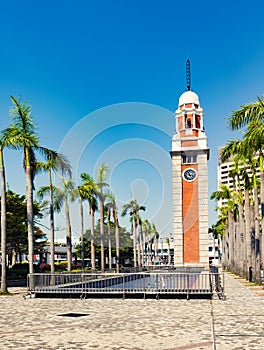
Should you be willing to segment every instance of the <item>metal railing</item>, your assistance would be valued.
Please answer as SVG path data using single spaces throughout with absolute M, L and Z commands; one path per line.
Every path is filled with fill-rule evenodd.
M 139 294 L 173 295 L 180 294 L 188 296 L 190 295 L 215 294 L 224 293 L 224 283 L 223 274 L 206 272 L 196 273 L 179 273 L 167 271 L 157 271 L 153 272 L 127 273 L 114 274 L 110 273 L 98 274 L 78 273 L 46 274 L 32 274 L 28 275 L 28 284 L 30 293 L 43 294 L 77 294 L 81 296 L 96 294 L 117 294 L 124 295 L 128 294 L 132 295 Z

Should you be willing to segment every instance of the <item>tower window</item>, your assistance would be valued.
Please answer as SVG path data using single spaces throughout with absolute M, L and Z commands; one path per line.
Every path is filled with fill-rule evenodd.
M 192 126 L 191 118 L 188 118 L 186 122 L 186 128 L 191 128 Z
M 188 164 L 197 163 L 197 155 L 184 155 L 186 154 L 182 155 L 182 164 Z
M 200 116 L 199 115 L 195 115 L 195 127 L 199 129 L 200 129 Z

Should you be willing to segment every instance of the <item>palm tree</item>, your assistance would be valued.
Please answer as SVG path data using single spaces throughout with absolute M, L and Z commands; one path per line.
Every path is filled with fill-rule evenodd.
M 255 162 L 255 168 L 254 175 L 256 172 L 256 168 L 259 167 L 260 175 L 260 198 L 261 216 L 259 216 L 259 211 L 257 207 L 256 211 L 257 216 L 261 224 L 257 229 L 256 242 L 256 251 L 257 255 L 256 260 L 256 273 L 257 281 L 255 282 L 260 282 L 260 269 L 263 269 L 264 251 L 264 163 L 264 127 L 263 120 L 256 120 L 248 123 L 247 131 L 244 136 L 246 146 L 249 150 L 253 150 L 254 154 L 256 155 Z M 255 198 L 258 192 L 255 189 Z M 258 204 L 254 199 L 255 206 Z M 261 226 L 261 236 L 259 231 Z M 259 224 L 257 221 L 255 225 Z M 252 156 L 251 159 L 251 164 L 252 162 Z M 259 242 L 261 238 L 261 243 Z
M 96 191 L 99 198 L 100 208 L 100 232 L 101 252 L 101 271 L 104 272 L 105 265 L 104 264 L 104 203 L 106 195 L 105 194 L 103 190 L 108 185 L 105 181 L 107 177 L 108 173 L 108 165 L 106 164 L 102 164 L 102 165 L 98 167 L 97 179 L 96 186 L 97 191 Z
M 105 203 L 105 213 L 107 217 L 107 226 L 108 244 L 108 253 L 109 269 L 112 269 L 112 250 L 111 233 L 111 215 L 112 203 Z
M 121 214 L 122 217 L 126 216 L 129 212 L 132 222 L 132 226 L 133 244 L 133 250 L 134 258 L 133 256 L 134 262 L 134 267 L 138 266 L 137 265 L 136 248 L 136 226 L 135 217 L 136 211 L 135 213 L 136 200 L 129 200 L 131 201 L 123 206 L 123 210 Z
M 227 203 L 225 207 L 226 208 L 227 222 L 228 225 L 227 230 L 224 241 L 225 245 L 223 251 L 223 253 L 227 254 L 227 255 L 224 259 L 230 269 L 232 270 L 234 263 L 234 216 L 235 218 L 234 211 L 235 208 L 232 193 L 227 185 L 222 185 L 219 191 L 214 191 L 211 195 L 210 199 L 215 199 L 217 202 L 223 199 L 227 201 Z
M 152 237 L 152 239 L 154 243 L 154 252 L 155 250 L 154 257 L 154 263 L 157 262 L 158 256 L 158 244 L 159 234 L 154 223 L 151 223 L 151 227 L 150 230 Z
M 229 176 L 233 178 L 233 192 L 232 190 L 234 205 L 236 210 L 235 211 L 237 214 L 235 218 L 234 246 L 237 248 L 234 251 L 234 255 L 235 271 L 238 275 L 242 275 L 243 256 L 243 252 L 242 248 L 244 239 L 244 221 L 243 200 L 243 196 L 241 190 L 240 177 L 241 179 L 241 171 L 240 167 L 241 163 L 239 157 L 234 157 L 234 164 L 233 168 L 229 172 Z
M 110 222 L 110 213 L 112 209 L 112 214 L 114 221 L 115 227 L 115 231 L 116 251 L 116 270 L 118 274 L 120 266 L 120 255 L 119 236 L 119 221 L 117 213 L 117 207 L 115 197 L 113 193 L 109 193 L 107 194 L 107 198 L 109 201 L 110 202 L 106 203 L 106 206 L 108 210 L 108 225 Z M 110 247 L 109 245 L 109 249 L 110 251 Z
M 3 293 L 7 293 L 6 272 L 6 218 L 6 187 L 5 170 L 3 152 L 6 143 L 4 139 L 3 138 L 0 142 L 0 156 L 1 178 L 1 292 Z
M 86 200 L 91 201 L 91 196 L 96 194 L 95 193 L 95 185 L 93 180 L 90 176 L 89 174 L 83 173 L 81 175 L 82 182 L 83 180 L 82 185 L 78 186 L 79 197 L 80 205 L 80 210 L 81 232 L 81 242 L 82 248 L 81 252 L 82 266 L 82 270 L 84 266 L 84 224 L 83 205 L 83 201 Z M 91 243 L 92 268 L 95 269 L 95 262 L 94 243 L 94 221 L 93 224 L 93 230 L 90 230 L 93 232 L 92 236 Z
M 117 207 L 115 199 L 115 197 L 112 193 L 112 199 L 111 199 L 113 204 L 112 213 L 114 221 L 115 227 L 115 231 L 116 249 L 116 272 L 119 273 L 120 267 L 120 246 L 119 227 L 119 221 L 117 211 Z
M 146 264 L 149 265 L 150 265 L 151 259 L 151 245 L 150 228 L 151 226 L 148 220 L 146 219 L 145 218 L 142 222 L 142 230 L 144 238 L 145 245 L 146 255 Z
M 171 262 L 170 247 L 170 238 L 166 238 L 166 240 L 165 240 L 167 244 L 168 248 L 168 264 L 169 266 Z
M 228 243 L 226 239 L 227 238 L 228 226 L 228 209 L 227 205 L 226 205 L 219 208 L 218 209 L 218 218 L 215 227 L 218 233 L 220 251 L 221 253 L 221 261 L 224 267 L 226 267 L 228 263 Z
M 231 257 L 234 264 L 233 265 L 236 273 L 241 274 L 241 268 L 242 261 L 241 257 L 242 243 L 244 231 L 244 222 L 242 202 L 243 202 L 243 198 L 241 195 L 240 181 L 241 167 L 241 162 L 244 158 L 245 150 L 244 143 L 240 140 L 233 140 L 228 142 L 226 146 L 221 150 L 221 161 L 224 162 L 230 159 L 234 160 L 233 161 L 233 168 L 229 171 L 229 175 L 233 180 L 233 184 L 232 199 L 233 201 L 232 206 L 236 209 L 233 213 L 238 213 L 238 215 L 234 216 L 234 226 L 232 242 L 232 256 Z M 229 200 L 229 207 L 231 203 Z
M 138 206 L 137 205 L 135 217 L 136 221 L 137 240 L 138 244 L 137 243 L 138 261 L 138 266 L 143 266 L 144 262 L 144 242 L 142 228 L 142 220 L 139 214 L 139 210 L 145 210 L 145 207 L 143 206 L 140 207 Z
M 144 206 L 140 206 L 135 199 L 134 212 L 135 228 L 137 243 L 138 262 L 138 266 L 142 266 L 143 265 L 141 261 L 141 249 L 142 251 L 142 261 L 143 259 L 143 250 L 142 248 L 144 244 L 142 234 L 142 220 L 140 216 L 140 211 L 145 211 L 146 209 L 146 207 Z
M 145 210 L 145 206 L 139 206 L 136 200 L 133 199 L 128 203 L 123 206 L 123 211 L 121 215 L 122 216 L 126 216 L 129 212 L 132 222 L 133 242 L 134 263 L 134 267 L 138 266 L 137 265 L 137 257 L 136 253 L 137 249 L 136 247 L 137 235 L 137 230 L 140 226 L 140 218 L 138 214 L 140 210 Z M 140 261 L 138 265 L 139 267 L 140 265 Z
M 94 244 L 95 230 L 95 221 L 94 217 L 95 213 L 98 209 L 96 187 L 94 180 L 90 175 L 86 173 L 83 173 L 79 176 L 81 176 L 82 182 L 82 189 L 84 196 L 84 198 L 88 200 L 89 206 L 89 211 L 91 218 L 91 255 L 92 271 L 96 270 L 95 269 L 95 248 Z
M 78 195 L 78 191 L 75 187 L 75 186 L 74 182 L 70 179 L 66 179 L 62 177 L 61 179 L 62 181 L 62 187 L 58 192 L 58 201 L 61 207 L 63 202 L 65 205 L 66 230 L 66 239 L 67 257 L 68 269 L 69 273 L 71 271 L 72 261 L 72 239 L 71 224 L 70 220 L 69 203 L 74 201 Z
M 53 190 L 52 175 L 52 171 L 55 172 L 60 171 L 62 175 L 68 174 L 71 178 L 71 167 L 68 161 L 65 156 L 54 151 L 48 149 L 44 149 L 44 155 L 46 159 L 45 163 L 41 162 L 37 162 L 37 170 L 48 172 L 49 186 L 49 202 L 50 224 L 50 261 L 51 273 L 55 273 L 54 256 L 54 241 L 55 237 L 54 218 L 54 205 Z M 43 186 L 38 193 L 40 198 L 42 199 L 47 190 Z
M 221 153 L 221 160 L 224 161 L 233 156 L 236 165 L 236 158 L 240 163 L 241 173 L 241 177 L 244 182 L 245 224 L 245 229 L 246 235 L 245 240 L 245 247 L 241 253 L 242 257 L 245 256 L 247 262 L 244 266 L 244 270 L 243 275 L 248 276 L 249 270 L 252 266 L 253 261 L 252 260 L 254 257 L 254 277 L 257 283 L 259 282 L 260 274 L 260 263 L 263 249 L 260 246 L 260 221 L 258 187 L 259 188 L 256 170 L 260 164 L 261 182 L 260 190 L 261 194 L 261 209 L 264 208 L 264 181 L 263 158 L 262 152 L 263 138 L 262 134 L 264 129 L 261 121 L 258 120 L 250 122 L 248 129 L 242 140 L 238 140 L 230 141 L 224 148 Z M 249 187 L 252 184 L 254 203 L 254 224 L 252 224 L 250 213 L 250 199 Z M 243 220 L 242 215 L 241 194 L 240 192 L 239 211 L 240 223 Z M 249 178 L 245 167 L 251 169 L 252 173 L 251 181 Z M 238 226 L 242 229 L 242 223 Z M 243 236 L 244 231 L 243 229 L 242 234 Z M 252 243 L 254 247 L 252 250 Z
M 209 227 L 208 233 L 212 233 L 213 247 L 213 259 L 216 259 L 215 241 L 215 239 L 218 239 L 218 235 L 217 226 L 213 224 L 210 228 Z
M 264 98 L 262 97 L 263 98 L 258 97 L 256 101 L 247 105 L 241 106 L 240 110 L 233 111 L 229 117 L 228 118 L 228 126 L 229 126 L 231 130 L 237 130 L 247 125 L 253 121 L 261 121 L 263 124 L 264 118 Z
M 248 280 L 249 278 L 249 270 L 252 266 L 252 256 L 254 252 L 252 242 L 253 240 L 254 224 L 251 220 L 251 214 L 250 216 L 251 210 L 250 195 L 252 188 L 252 179 L 249 175 L 245 168 L 244 168 L 241 175 L 244 183 L 244 201 L 245 223 L 245 245 L 244 254 L 245 258 L 244 265 L 244 275 Z
M 86 192 L 84 186 L 80 186 L 82 185 L 78 186 L 79 197 L 80 209 L 80 216 L 81 234 L 81 245 L 82 247 L 81 252 L 82 272 L 84 268 L 84 223 L 83 206 L 83 202 L 86 197 Z
M 4 137 L 9 140 L 9 144 L 15 148 L 24 150 L 24 165 L 26 176 L 26 187 L 27 209 L 28 237 L 28 251 L 29 269 L 29 273 L 33 274 L 33 259 L 34 249 L 33 245 L 34 227 L 33 201 L 34 179 L 36 168 L 36 161 L 34 152 L 35 150 L 42 151 L 39 145 L 39 140 L 35 130 L 33 119 L 31 113 L 31 107 L 25 102 L 23 102 L 11 95 L 11 101 L 13 105 L 10 111 L 12 119 L 11 126 L 3 131 Z
M 42 186 L 38 189 L 37 194 L 37 198 L 41 201 L 43 201 L 45 197 L 49 197 L 49 204 L 48 202 L 49 207 L 50 223 L 50 265 L 51 273 L 55 273 L 55 268 L 54 253 L 55 249 L 54 245 L 55 245 L 54 241 L 55 233 L 54 216 L 54 212 L 60 212 L 62 204 L 61 194 L 61 190 L 57 187 L 52 184 L 51 185 Z M 45 205 L 48 203 L 44 200 L 43 205 Z M 54 282 L 54 279 L 50 280 Z
M 250 104 L 242 106 L 239 110 L 232 112 L 228 119 L 228 124 L 231 130 L 237 130 L 247 125 L 247 131 L 244 136 L 244 140 L 248 148 L 254 155 L 259 157 L 260 179 L 261 208 L 262 216 L 261 222 L 262 232 L 262 242 L 259 253 L 256 251 L 256 270 L 257 278 L 259 279 L 260 260 L 263 260 L 264 252 L 264 240 L 263 236 L 264 228 L 264 178 L 263 155 L 264 131 L 264 97 L 258 97 L 257 100 Z M 255 224 L 255 229 L 257 229 L 256 236 L 256 243 L 258 244 L 259 240 L 258 233 L 259 230 L 257 218 Z M 255 209 L 255 214 L 258 217 L 257 209 Z M 260 248 L 256 247 L 257 250 Z M 254 199 L 255 202 L 256 195 Z
M 240 177 L 243 182 L 244 196 L 242 194 L 241 187 L 239 186 L 236 196 L 238 200 L 239 221 L 239 232 L 241 236 L 241 242 L 244 246 L 239 246 L 238 251 L 241 257 L 241 259 L 238 273 L 248 277 L 249 268 L 252 266 L 252 252 L 258 253 L 254 255 L 256 265 L 254 270 L 258 277 L 260 275 L 259 270 L 260 266 L 259 261 L 259 242 L 260 238 L 259 225 L 259 210 L 258 187 L 256 172 L 256 166 L 257 168 L 255 153 L 252 154 L 252 148 L 249 144 L 250 137 L 248 133 L 246 133 L 242 140 L 238 140 L 230 141 L 222 151 L 221 156 L 222 162 L 232 157 L 233 157 L 235 168 L 233 169 L 233 173 L 237 172 L 236 177 L 237 181 L 233 183 L 239 183 Z M 254 209 L 255 213 L 254 228 L 252 231 L 252 224 L 250 218 L 250 184 L 253 184 Z M 251 180 L 249 178 L 246 169 L 250 168 L 253 174 Z M 252 251 L 252 238 L 256 247 Z M 242 205 L 244 199 L 244 213 Z

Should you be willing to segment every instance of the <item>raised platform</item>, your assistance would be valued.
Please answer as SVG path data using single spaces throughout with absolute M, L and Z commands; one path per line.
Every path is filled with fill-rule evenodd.
M 124 298 L 128 297 L 161 298 L 177 298 L 181 297 L 188 298 L 199 298 L 203 297 L 211 298 L 213 294 L 217 292 L 216 284 L 220 286 L 221 278 L 218 273 L 211 273 L 207 271 L 195 272 L 174 272 L 163 270 L 155 270 L 157 271 L 135 273 L 111 274 L 107 273 L 101 274 L 88 274 L 84 273 L 72 274 L 32 274 L 28 276 L 28 281 L 29 291 L 37 297 L 66 297 L 70 298 L 77 297 L 83 298 L 98 297 L 120 297 Z

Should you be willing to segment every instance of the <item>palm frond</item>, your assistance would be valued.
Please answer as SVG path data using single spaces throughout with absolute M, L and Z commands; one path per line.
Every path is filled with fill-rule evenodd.
M 13 105 L 10 109 L 10 114 L 12 118 L 12 125 L 17 129 L 24 132 L 23 133 L 28 136 L 33 134 L 37 139 L 37 135 L 35 131 L 35 127 L 31 113 L 31 107 L 27 102 L 23 101 L 22 102 L 20 98 L 16 98 L 12 96 L 10 96 L 11 101 Z
M 44 197 L 48 195 L 49 195 L 50 191 L 50 187 L 48 186 L 42 186 L 42 188 L 41 186 L 37 192 L 37 198 L 41 200 L 43 200 Z
M 98 172 L 97 176 L 98 180 L 99 183 L 103 183 L 105 181 L 108 174 L 108 165 L 104 163 L 103 165 L 102 163 L 102 165 L 98 167 Z
M 262 151 L 264 147 L 264 125 L 263 121 L 257 120 L 250 123 L 249 124 L 246 132 L 243 139 L 244 139 L 245 146 L 252 151 L 256 153 L 257 152 L 262 152 Z
M 39 147 L 39 151 L 41 152 L 45 159 L 47 163 L 47 168 L 52 170 L 55 172 L 60 171 L 62 175 L 67 175 L 71 178 L 72 175 L 71 166 L 68 160 L 64 155 L 57 152 L 53 150 L 43 147 Z
M 220 154 L 221 162 L 224 162 L 230 159 L 234 156 L 239 154 L 243 154 L 244 152 L 244 145 L 242 141 L 243 140 L 237 139 L 229 141 L 228 141 L 225 147 L 222 148 Z
M 228 118 L 228 126 L 232 129 L 230 130 L 235 130 L 239 129 L 243 127 L 249 123 L 255 120 L 259 120 L 263 122 L 264 118 L 264 98 L 262 97 L 258 97 L 256 101 L 247 105 L 243 105 L 239 110 L 233 111 L 229 117 Z

